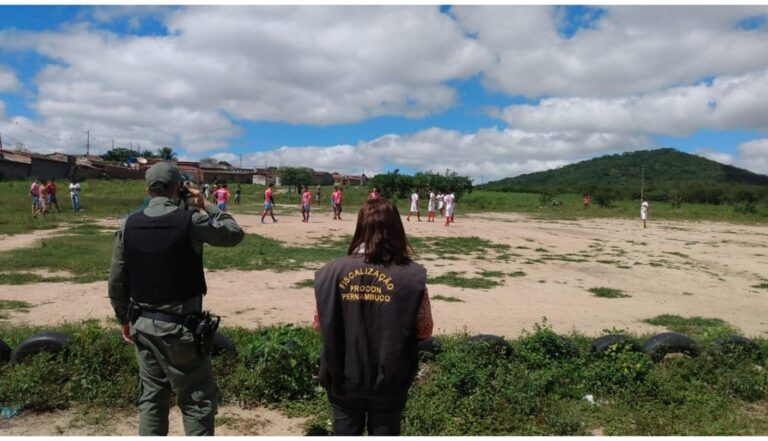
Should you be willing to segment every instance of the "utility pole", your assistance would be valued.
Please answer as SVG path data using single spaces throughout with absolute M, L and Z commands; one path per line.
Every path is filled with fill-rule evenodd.
M 242 169 L 242 152 L 239 156 L 240 160 L 240 164 L 239 168 Z
M 90 144 L 90 130 L 87 130 L 87 148 L 86 157 L 89 156 Z

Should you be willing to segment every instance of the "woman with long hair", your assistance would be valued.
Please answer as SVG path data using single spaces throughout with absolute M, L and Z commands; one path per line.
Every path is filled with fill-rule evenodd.
M 317 305 L 313 326 L 322 336 L 324 344 L 321 354 L 319 380 L 326 389 L 332 411 L 334 435 L 361 436 L 366 426 L 370 435 L 398 435 L 409 388 L 418 370 L 417 342 L 431 337 L 433 326 L 430 303 L 426 285 L 426 269 L 411 259 L 411 251 L 397 207 L 386 199 L 367 200 L 359 211 L 355 233 L 348 249 L 348 255 L 326 264 L 315 274 L 315 293 Z

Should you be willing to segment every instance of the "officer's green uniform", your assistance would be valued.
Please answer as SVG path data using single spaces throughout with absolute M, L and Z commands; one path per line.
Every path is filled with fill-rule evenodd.
M 143 317 L 139 317 L 130 329 L 135 342 L 137 360 L 140 371 L 140 389 L 138 401 L 140 435 L 167 435 L 171 390 L 177 395 L 177 402 L 182 412 L 186 435 L 213 435 L 218 390 L 213 377 L 209 355 L 201 356 L 193 340 L 192 333 L 180 324 Z M 206 203 L 205 210 L 192 213 L 189 241 L 195 252 L 202 254 L 204 242 L 215 246 L 235 246 L 243 239 L 244 234 L 230 214 L 222 212 L 212 204 Z M 124 243 L 123 239 L 125 223 L 117 231 L 109 278 L 109 296 L 116 315 L 122 324 L 126 324 L 130 295 L 124 257 Z M 203 292 L 187 300 L 168 304 L 151 304 L 139 303 L 141 307 L 171 314 L 185 315 L 202 311 Z M 165 197 L 153 197 L 143 212 L 148 217 L 159 217 L 181 209 L 178 203 Z M 178 179 L 178 171 L 165 163 L 158 163 L 147 171 L 147 186 Z

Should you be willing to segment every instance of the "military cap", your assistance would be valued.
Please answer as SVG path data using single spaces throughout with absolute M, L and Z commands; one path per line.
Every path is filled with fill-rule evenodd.
M 146 171 L 145 176 L 146 183 L 149 188 L 161 184 L 163 188 L 181 181 L 181 175 L 177 167 L 166 161 L 162 161 L 153 165 Z

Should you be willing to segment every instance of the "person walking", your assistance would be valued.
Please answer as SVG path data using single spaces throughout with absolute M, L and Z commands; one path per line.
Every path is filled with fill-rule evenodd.
M 263 212 L 261 218 L 261 223 L 264 224 L 264 219 L 267 214 L 270 215 L 274 223 L 278 222 L 274 215 L 273 208 L 274 210 L 273 184 L 269 183 L 266 190 L 265 189 L 264 197 Z
M 55 182 L 55 178 L 51 178 L 49 182 L 46 187 L 46 190 L 48 199 L 47 201 L 49 209 L 52 210 L 52 206 L 55 205 L 57 210 L 57 212 L 61 212 L 57 199 L 56 195 L 57 187 Z
M 415 213 L 419 222 L 421 222 L 420 215 L 419 207 L 418 203 L 419 199 L 418 191 L 414 191 L 411 196 L 411 204 L 410 208 L 409 213 L 406 220 L 409 221 L 412 214 Z
M 308 223 L 310 216 L 310 209 L 312 198 L 311 192 L 309 191 L 308 186 L 305 185 L 303 188 L 303 192 L 301 196 L 302 205 L 301 210 L 303 218 L 303 223 Z
M 228 190 L 226 182 L 218 185 L 218 189 L 214 191 L 213 196 L 216 202 L 218 208 L 222 211 L 227 211 L 227 202 L 231 196 Z
M 167 162 L 158 162 L 148 169 L 145 176 L 150 202 L 146 208 L 129 216 L 119 229 L 116 235 L 108 282 L 108 293 L 112 307 L 119 322 L 122 338 L 126 343 L 134 345 L 139 371 L 140 385 L 137 403 L 139 412 L 139 435 L 167 436 L 171 391 L 181 411 L 185 435 L 214 435 L 214 417 L 216 413 L 218 388 L 213 377 L 208 350 L 218 322 L 202 312 L 203 297 L 207 291 L 203 265 L 203 243 L 221 247 L 233 247 L 242 241 L 245 234 L 232 217 L 207 201 L 198 189 L 188 188 L 187 209 L 180 207 L 182 179 L 177 168 Z
M 316 309 L 312 327 L 322 335 L 323 343 L 320 358 L 319 381 L 326 390 L 331 409 L 333 432 L 339 436 L 361 436 L 366 426 L 369 435 L 398 436 L 408 391 L 418 371 L 418 355 L 417 342 L 430 337 L 434 326 L 426 283 L 426 269 L 409 258 L 412 252 L 397 207 L 386 199 L 366 201 L 358 213 L 356 228 L 346 256 L 330 262 L 315 273 Z
M 31 199 L 31 212 L 34 218 L 39 214 L 40 202 L 40 189 L 41 185 L 39 180 L 35 179 L 31 185 L 28 193 Z
M 647 197 L 644 196 L 642 199 L 641 206 L 640 216 L 643 223 L 643 228 L 647 228 L 647 221 L 649 213 L 649 203 Z
M 70 198 L 73 211 L 78 213 L 80 210 L 80 198 L 79 194 L 81 189 L 80 183 L 73 177 L 69 185 Z
M 331 196 L 332 205 L 334 216 L 333 220 L 341 220 L 342 202 L 342 193 L 341 189 L 337 186 Z

